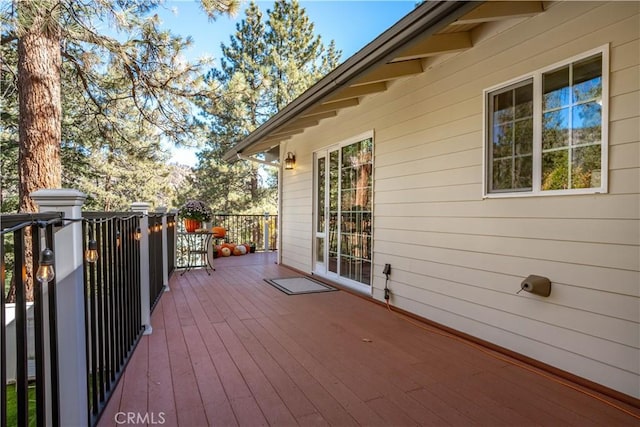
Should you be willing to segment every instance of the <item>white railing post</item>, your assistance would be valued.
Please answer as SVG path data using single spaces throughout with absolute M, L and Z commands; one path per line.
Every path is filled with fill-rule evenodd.
M 151 204 L 144 202 L 135 202 L 131 204 L 131 210 L 134 212 L 142 213 L 139 224 L 141 230 L 140 247 L 140 285 L 141 307 L 141 323 L 144 328 L 144 334 L 148 335 L 152 333 L 151 319 L 150 294 L 150 279 L 149 240 L 149 225 L 148 212 Z
M 162 262 L 163 270 L 162 272 L 164 292 L 170 291 L 169 285 L 168 266 L 168 238 L 167 215 L 167 207 L 159 207 L 155 210 L 159 213 L 162 213 Z
M 264 250 L 266 253 L 269 249 L 269 213 L 265 211 L 264 216 Z
M 56 308 L 57 320 L 57 335 L 59 388 L 59 403 L 60 425 L 77 426 L 88 424 L 88 402 L 87 389 L 88 379 L 86 353 L 84 286 L 82 222 L 74 220 L 55 233 Z M 80 191 L 69 189 L 43 189 L 30 194 L 31 199 L 38 205 L 40 212 L 63 212 L 65 219 L 82 219 L 81 210 L 87 196 Z

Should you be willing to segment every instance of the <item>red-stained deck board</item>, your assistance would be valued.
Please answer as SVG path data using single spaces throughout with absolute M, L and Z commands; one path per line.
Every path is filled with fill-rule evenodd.
M 149 353 L 148 362 L 154 369 L 147 369 L 148 373 L 148 411 L 153 414 L 162 415 L 167 425 L 177 425 L 177 416 L 173 396 L 173 386 L 170 359 L 167 343 L 164 321 L 164 317 L 162 312 L 163 306 L 167 299 L 161 299 L 156 308 L 156 314 L 154 318 L 154 322 L 153 333 L 146 338 L 149 344 Z
M 281 343 L 265 328 L 256 320 L 243 322 L 272 356 L 305 396 L 322 415 L 322 418 L 331 424 L 344 426 L 349 425 L 356 425 L 355 421 L 345 410 L 340 404 L 310 373 L 285 347 L 286 343 Z M 305 417 L 314 419 L 316 417 Z
M 171 295 L 174 304 L 166 304 L 163 310 L 168 351 L 170 359 L 173 389 L 173 396 L 179 425 L 188 425 L 199 426 L 208 424 L 201 397 L 199 393 L 196 379 L 189 353 L 185 341 L 183 327 L 193 324 L 191 316 L 184 313 L 178 315 L 178 306 L 184 310 L 188 307 L 181 295 L 181 291 L 176 289 Z M 150 364 L 150 370 L 154 366 Z
M 142 338 L 100 421 L 99 426 L 115 426 L 118 412 L 135 412 L 157 418 L 161 412 L 165 426 L 301 426 L 517 425 L 521 426 L 594 425 L 639 426 L 639 420 L 600 401 L 538 374 L 514 365 L 507 356 L 493 357 L 493 352 L 480 349 L 430 326 L 416 325 L 376 304 L 343 291 L 305 295 L 288 296 L 266 283 L 263 279 L 298 276 L 297 272 L 274 264 L 274 254 L 251 254 L 246 256 L 217 259 L 210 276 L 202 269 L 173 275 L 170 282 L 171 291 L 164 293 L 152 315 L 153 333 Z M 636 413 L 640 411 L 616 401 L 612 402 Z

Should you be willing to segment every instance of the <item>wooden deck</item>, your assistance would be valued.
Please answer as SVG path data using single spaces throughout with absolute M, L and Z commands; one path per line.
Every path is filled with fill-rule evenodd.
M 491 351 L 483 351 L 425 326 L 420 327 L 378 305 L 344 291 L 289 296 L 266 283 L 263 279 L 296 276 L 296 272 L 274 264 L 274 254 L 252 254 L 216 260 L 216 271 L 209 276 L 202 269 L 172 276 L 171 291 L 163 295 L 152 316 L 153 334 L 142 338 L 100 421 L 101 426 L 140 424 L 193 427 L 204 426 L 375 425 L 384 426 L 435 425 L 469 426 L 474 425 L 575 425 L 640 426 L 640 420 L 599 400 L 511 363 L 503 356 L 497 359 Z M 640 416 L 638 409 L 607 399 L 617 405 Z

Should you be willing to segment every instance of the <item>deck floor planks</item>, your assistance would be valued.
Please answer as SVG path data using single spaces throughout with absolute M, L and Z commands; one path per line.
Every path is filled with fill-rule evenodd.
M 173 274 L 170 292 L 164 293 L 152 316 L 153 334 L 142 338 L 100 421 L 101 426 L 116 425 L 113 417 L 119 411 L 164 413 L 165 425 L 191 426 L 220 425 L 309 425 L 455 425 L 638 425 L 638 420 L 601 402 L 451 339 L 413 325 L 383 308 L 346 292 L 289 296 L 266 284 L 264 278 L 300 276 L 297 272 L 273 264 L 269 253 L 216 260 L 216 269 L 209 277 L 204 270 L 194 270 L 182 276 Z
M 168 352 L 170 357 L 174 400 L 179 425 L 207 425 L 207 420 L 200 395 L 193 392 L 198 387 L 183 332 L 183 327 L 193 324 L 193 320 L 181 290 L 174 288 L 171 292 L 171 300 L 169 304 L 165 305 L 163 310 Z M 179 317 L 177 310 L 180 307 L 189 311 L 188 317 L 185 312 Z
M 343 361 L 344 367 L 354 378 L 349 384 L 353 391 L 365 402 L 384 400 L 399 408 L 416 422 L 427 423 L 432 417 L 428 410 L 396 384 L 395 365 L 382 363 L 374 357 L 380 352 L 376 347 L 376 342 L 364 342 L 360 336 L 341 330 L 336 340 L 336 334 L 324 334 L 323 329 L 309 328 L 309 324 L 316 325 L 321 319 L 316 319 L 313 323 L 306 322 L 305 327 L 308 331 L 312 341 L 317 341 L 317 345 L 334 349 L 328 358 Z M 359 386 L 365 386 L 374 396 L 361 395 Z M 313 318 L 314 314 L 308 309 L 304 311 L 309 318 Z M 348 319 L 349 324 L 354 325 L 358 323 L 358 319 Z M 363 304 L 362 300 L 354 299 L 354 304 Z M 413 382 L 411 389 L 418 388 L 417 383 Z M 344 380 L 348 377 L 343 373 L 340 377 Z M 388 419 L 391 423 L 396 421 Z M 302 340 L 298 335 L 297 339 Z M 387 416 L 391 413 L 387 412 Z
M 230 356 L 224 344 L 215 330 L 214 324 L 205 320 L 205 310 L 195 293 L 199 289 L 183 286 L 188 299 L 190 308 L 198 321 L 198 328 L 225 392 L 237 420 L 241 425 L 245 425 L 249 422 L 265 426 L 267 423 L 258 405 L 238 368 Z M 208 399 L 204 395 L 203 400 Z
M 273 335 L 289 352 L 309 373 L 315 380 L 319 382 L 336 401 L 340 403 L 350 416 L 354 418 L 356 422 L 362 425 L 384 425 L 384 420 L 373 411 L 354 393 L 343 382 L 332 370 L 328 369 L 321 363 L 322 357 L 319 360 L 317 355 L 310 352 L 296 339 L 288 334 L 270 319 L 260 318 L 259 321 L 266 329 L 270 331 Z
M 268 422 L 272 425 L 281 426 L 296 424 L 294 418 L 286 406 L 264 374 L 246 350 L 235 333 L 228 323 L 219 323 L 214 325 L 230 355 L 242 373 L 245 380 Z
M 253 334 L 241 321 L 233 321 L 228 324 L 236 334 L 257 365 L 261 370 L 266 378 L 271 384 L 291 413 L 295 418 L 299 418 L 316 413 L 316 409 L 289 376 L 287 372 L 275 361 Z
M 127 366 L 129 373 L 124 380 L 121 398 L 121 412 L 136 412 L 140 411 L 144 413 L 148 412 L 147 371 L 149 352 L 148 343 L 146 340 L 139 343 L 132 355 Z
M 169 294 L 164 294 L 155 309 L 154 320 L 153 333 L 146 338 L 149 344 L 149 356 L 147 361 L 148 383 L 148 404 L 149 412 L 158 415 L 158 417 L 161 412 L 167 425 L 177 425 L 177 415 L 174 403 L 170 358 L 167 343 L 163 312 L 165 303 L 169 301 Z
M 301 391 L 323 415 L 326 420 L 331 424 L 345 426 L 356 425 L 355 421 L 345 410 L 337 400 L 333 398 L 325 388 L 301 365 L 300 361 L 291 354 L 284 345 L 279 342 L 271 333 L 256 320 L 248 320 L 243 323 L 248 327 L 267 350 L 283 369 L 286 369 L 289 376 L 294 381 Z

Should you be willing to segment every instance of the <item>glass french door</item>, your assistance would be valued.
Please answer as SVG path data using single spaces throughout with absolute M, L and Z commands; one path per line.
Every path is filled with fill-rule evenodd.
M 371 282 L 372 230 L 373 139 L 369 137 L 335 146 L 315 154 L 314 252 L 314 272 L 350 284 L 369 287 Z

